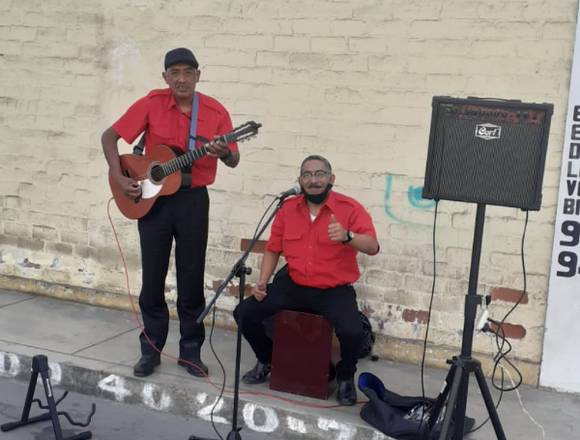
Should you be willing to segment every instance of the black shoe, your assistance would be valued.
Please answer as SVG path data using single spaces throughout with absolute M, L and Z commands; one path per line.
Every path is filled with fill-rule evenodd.
M 139 377 L 145 377 L 151 375 L 154 371 L 155 367 L 160 365 L 160 355 L 142 355 L 138 362 L 134 365 L 134 376 Z
M 249 385 L 257 384 L 266 382 L 267 378 L 271 371 L 271 364 L 264 364 L 258 361 L 253 369 L 244 374 L 242 378 L 242 382 Z
M 203 363 L 199 357 L 198 358 L 182 359 L 178 360 L 178 365 L 184 367 L 188 373 L 196 377 L 207 377 L 208 373 L 208 367 Z
M 354 378 L 343 380 L 337 380 L 338 385 L 337 396 L 337 400 L 340 405 L 347 406 L 351 406 L 356 404 L 357 398 L 356 390 L 354 382 Z

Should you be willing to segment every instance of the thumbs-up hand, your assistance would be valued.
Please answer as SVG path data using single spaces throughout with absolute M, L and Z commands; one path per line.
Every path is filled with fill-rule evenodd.
M 347 232 L 341 224 L 337 220 L 334 214 L 331 214 L 329 223 L 328 228 L 328 234 L 331 241 L 340 242 L 344 242 L 347 238 Z

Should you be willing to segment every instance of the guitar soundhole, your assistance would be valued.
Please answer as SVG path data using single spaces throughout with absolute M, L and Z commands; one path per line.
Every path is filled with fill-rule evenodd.
M 164 172 L 161 166 L 157 165 L 151 168 L 151 180 L 155 183 L 159 183 L 165 176 Z

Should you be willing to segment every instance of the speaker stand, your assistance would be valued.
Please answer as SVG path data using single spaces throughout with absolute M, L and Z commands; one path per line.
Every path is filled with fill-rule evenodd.
M 465 298 L 464 319 L 461 354 L 448 361 L 451 365 L 444 389 L 437 398 L 427 425 L 428 439 L 436 438 L 438 427 L 437 420 L 444 409 L 445 413 L 438 440 L 462 440 L 464 436 L 464 427 L 469 386 L 469 375 L 474 374 L 498 440 L 507 440 L 504 432 L 489 389 L 479 361 L 471 357 L 477 308 L 481 303 L 481 295 L 477 295 L 477 289 L 486 204 L 478 204 L 476 216 L 471 262 L 468 293 Z M 454 429 L 450 432 L 452 421 Z

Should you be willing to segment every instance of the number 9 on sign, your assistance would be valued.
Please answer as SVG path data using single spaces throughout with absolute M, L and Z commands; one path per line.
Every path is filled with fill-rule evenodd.
M 557 276 L 568 277 L 572 277 L 576 275 L 578 271 L 578 256 L 574 252 L 566 251 L 562 251 L 558 256 L 558 261 L 560 265 L 567 269 L 566 271 L 557 271 Z
M 561 240 L 559 245 L 570 246 L 576 246 L 580 241 L 580 223 L 575 221 L 568 221 L 563 222 L 561 226 L 561 231 L 565 236 L 570 238 L 570 241 Z

